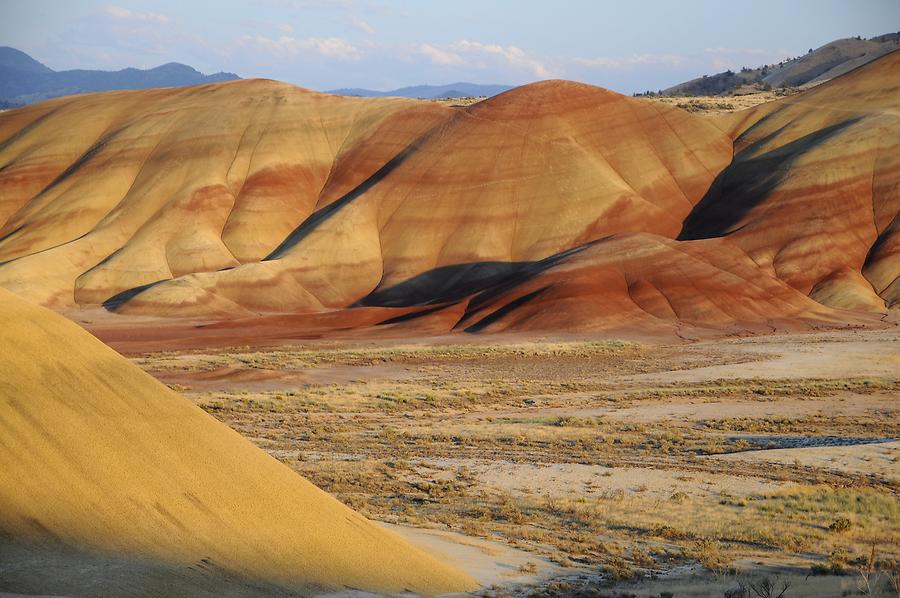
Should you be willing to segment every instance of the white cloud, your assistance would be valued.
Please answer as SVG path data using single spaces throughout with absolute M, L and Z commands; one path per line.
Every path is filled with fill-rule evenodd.
M 297 10 L 339 10 L 351 8 L 353 3 L 352 0 L 262 0 L 265 4 Z
M 539 78 L 549 78 L 553 76 L 547 66 L 541 61 L 529 55 L 521 49 L 515 46 L 503 46 L 492 44 L 485 44 L 480 42 L 468 40 L 461 40 L 450 45 L 448 50 L 473 57 L 486 57 L 494 59 L 507 66 L 519 70 L 524 70 Z
M 676 67 L 684 65 L 687 60 L 684 56 L 667 54 L 642 54 L 623 57 L 611 58 L 607 57 L 585 58 L 576 58 L 572 61 L 580 65 L 589 67 L 613 69 L 625 69 L 638 66 L 667 66 Z
M 463 63 L 462 57 L 455 53 L 443 50 L 429 44 L 421 44 L 418 49 L 420 53 L 427 58 L 434 64 L 443 66 L 450 65 L 458 65 Z
M 362 56 L 358 48 L 346 40 L 337 37 L 319 38 L 314 37 L 304 38 L 298 38 L 290 36 L 281 36 L 276 39 L 263 36 L 245 36 L 241 39 L 243 43 L 256 46 L 274 55 L 284 58 L 294 58 L 303 54 L 315 53 L 330 58 L 334 58 L 342 60 L 357 60 Z
M 170 22 L 169 17 L 159 13 L 147 11 L 135 11 L 117 6 L 107 6 L 103 12 L 108 16 L 118 20 L 139 22 L 150 23 L 165 24 Z
M 369 35 L 375 34 L 375 29 L 368 23 L 364 20 L 354 15 L 351 15 L 350 20 L 350 24 L 355 28 L 360 31 Z

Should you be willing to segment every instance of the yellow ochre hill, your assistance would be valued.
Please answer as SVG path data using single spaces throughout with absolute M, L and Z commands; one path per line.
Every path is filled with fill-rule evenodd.
M 0 289 L 0 431 L 0 555 L 12 545 L 25 546 L 36 552 L 71 551 L 114 556 L 120 568 L 122 559 L 173 567 L 179 572 L 203 568 L 208 574 L 193 580 L 192 595 L 203 595 L 195 585 L 214 584 L 219 572 L 239 595 L 249 595 L 257 583 L 305 593 L 350 588 L 381 592 L 410 591 L 427 595 L 475 588 L 474 581 L 357 514 L 131 364 L 75 324 Z M 132 578 L 113 566 L 105 579 L 118 579 L 122 585 L 112 595 L 131 595 L 127 588 L 138 585 L 137 594 L 179 595 L 178 576 Z M 50 567 L 42 578 L 62 575 L 60 567 Z M 65 576 L 54 591 L 66 592 Z M 81 579 L 74 569 L 68 583 Z

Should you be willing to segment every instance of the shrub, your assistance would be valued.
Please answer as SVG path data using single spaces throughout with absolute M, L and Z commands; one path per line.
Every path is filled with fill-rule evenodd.
M 837 517 L 829 526 L 829 530 L 833 532 L 839 533 L 843 533 L 847 531 L 852 527 L 852 523 L 848 518 L 844 517 Z
M 635 573 L 631 566 L 623 559 L 619 557 L 616 557 L 604 567 L 604 572 L 615 580 L 626 580 L 632 578 L 635 574 Z

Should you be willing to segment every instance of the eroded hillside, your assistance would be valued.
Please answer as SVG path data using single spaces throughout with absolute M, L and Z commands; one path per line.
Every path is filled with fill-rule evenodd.
M 332 97 L 269 81 L 242 81 L 191 88 L 110 93 L 51 101 L 0 115 L 0 285 L 38 302 L 57 307 L 102 304 L 118 313 L 227 318 L 343 310 L 334 327 L 359 326 L 352 308 L 370 307 L 365 323 L 425 330 L 604 330 L 630 327 L 669 334 L 683 325 L 721 330 L 761 330 L 774 323 L 798 326 L 876 321 L 898 302 L 898 179 L 900 54 L 893 53 L 812 90 L 733 114 L 701 116 L 577 83 L 551 80 L 518 88 L 466 108 L 452 109 L 426 102 Z

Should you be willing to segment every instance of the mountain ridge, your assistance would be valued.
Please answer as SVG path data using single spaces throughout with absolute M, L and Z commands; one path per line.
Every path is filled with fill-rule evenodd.
M 458 82 L 444 85 L 424 85 L 408 86 L 387 91 L 381 91 L 362 88 L 340 88 L 324 92 L 335 95 L 363 97 L 404 97 L 414 99 L 429 99 L 494 96 L 514 88 L 512 86 L 501 84 L 479 84 L 464 82 Z
M 131 89 L 143 89 L 159 87 L 176 87 L 241 79 L 235 73 L 221 72 L 205 75 L 188 65 L 172 62 L 149 69 L 140 69 L 132 67 L 111 71 L 88 69 L 76 69 L 57 71 L 51 69 L 20 50 L 5 46 L 0 48 L 0 102 L 7 107 L 21 106 L 52 98 L 83 93 Z
M 859 37 L 834 40 L 815 49 L 811 48 L 806 54 L 777 63 L 753 68 L 745 67 L 736 72 L 730 70 L 710 75 L 704 75 L 662 90 L 660 95 L 681 96 L 725 95 L 757 90 L 767 90 L 779 87 L 807 87 L 825 82 L 894 51 L 900 50 L 900 32 L 885 34 L 866 39 Z

